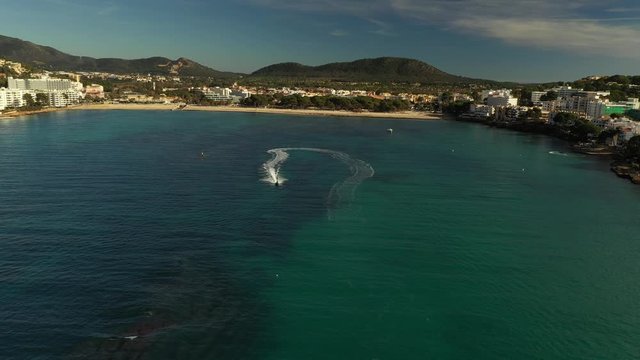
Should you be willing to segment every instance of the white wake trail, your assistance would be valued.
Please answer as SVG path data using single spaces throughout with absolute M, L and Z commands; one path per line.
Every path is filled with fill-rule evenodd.
M 263 170 L 266 176 L 262 181 L 268 182 L 274 184 L 281 183 L 287 180 L 279 176 L 281 164 L 286 161 L 289 155 L 285 150 L 281 149 L 272 149 L 272 150 L 267 151 L 273 155 L 273 158 L 263 164 Z
M 334 184 L 330 191 L 327 201 L 328 207 L 336 207 L 346 202 L 351 202 L 354 198 L 357 187 L 365 180 L 373 176 L 375 172 L 371 165 L 361 160 L 352 158 L 349 154 L 332 150 L 316 148 L 300 148 L 277 148 L 266 151 L 272 155 L 272 158 L 263 164 L 263 171 L 266 177 L 261 180 L 274 184 L 278 183 L 282 184 L 286 179 L 282 177 L 280 173 L 284 162 L 289 158 L 289 152 L 294 151 L 304 151 L 328 154 L 331 157 L 343 163 L 349 167 L 351 175 L 345 179 Z

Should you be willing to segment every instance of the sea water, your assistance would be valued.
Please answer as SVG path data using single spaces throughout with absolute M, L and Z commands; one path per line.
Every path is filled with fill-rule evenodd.
M 450 121 L 418 121 L 241 114 L 237 113 L 89 111 L 57 113 L 0 121 L 0 359 L 635 359 L 640 357 L 640 211 L 640 188 L 611 174 L 606 161 L 571 153 L 564 143 L 548 138 Z

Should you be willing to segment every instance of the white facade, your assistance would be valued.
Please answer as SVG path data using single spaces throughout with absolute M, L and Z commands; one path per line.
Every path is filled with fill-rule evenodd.
M 484 105 L 472 104 L 470 108 L 469 114 L 477 118 L 487 118 L 494 114 L 494 108 L 490 106 L 486 105 Z
M 580 89 L 573 89 L 572 87 L 568 86 L 564 86 L 551 89 L 557 93 L 559 98 L 569 99 L 567 98 L 569 98 L 578 92 L 582 90 Z
M 541 97 L 547 93 L 546 91 L 532 91 L 531 96 L 531 102 L 536 103 L 537 103 L 541 102 Z
M 38 79 L 15 79 L 9 76 L 8 81 L 8 88 L 12 90 L 25 90 L 48 91 L 82 90 L 82 84 L 78 82 L 73 82 L 67 79 L 46 78 Z
M 626 102 L 612 103 L 608 101 L 604 101 L 600 100 L 590 102 L 587 107 L 587 118 L 591 120 L 599 119 L 606 114 L 606 109 L 614 107 L 620 108 L 620 111 L 623 112 L 627 110 L 640 110 L 640 100 L 636 98 L 630 98 Z
M 82 90 L 82 84 L 78 82 L 73 82 L 69 80 L 45 78 L 46 79 L 14 79 L 9 76 L 8 81 L 9 88 L 0 88 L 0 111 L 9 108 L 18 108 L 28 105 L 24 99 L 24 95 L 29 94 L 35 102 L 37 98 L 36 94 L 46 94 L 49 100 L 47 105 L 57 107 L 64 107 L 78 102 L 82 97 L 81 88 Z
M 218 87 L 214 88 L 210 88 L 203 91 L 204 96 L 208 99 L 214 101 L 227 101 L 232 100 L 231 94 L 231 90 L 228 88 L 221 88 Z
M 26 101 L 24 101 L 24 95 L 29 94 L 35 101 L 36 97 L 36 92 L 29 90 L 12 90 L 5 88 L 0 88 L 0 111 L 4 110 L 9 107 L 14 108 L 22 107 L 26 105 Z
M 104 98 L 104 88 L 102 85 L 94 84 L 90 84 L 92 85 L 87 85 L 84 90 L 85 96 L 95 98 Z
M 74 104 L 78 103 L 80 99 L 80 95 L 77 91 L 73 90 L 69 90 L 67 91 L 55 91 L 47 92 L 49 99 L 49 105 L 56 107 L 65 107 Z
M 492 96 L 509 97 L 511 97 L 511 90 L 506 89 L 502 89 L 500 90 L 483 90 L 481 94 L 481 99 L 483 100 L 487 99 Z
M 514 97 L 509 96 L 495 95 L 491 95 L 486 99 L 487 101 L 487 105 L 495 108 L 496 107 L 509 107 L 509 106 L 513 107 L 517 106 L 518 102 L 518 99 Z

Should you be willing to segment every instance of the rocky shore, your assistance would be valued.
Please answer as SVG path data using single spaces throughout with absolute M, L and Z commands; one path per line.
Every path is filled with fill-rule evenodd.
M 631 180 L 635 184 L 640 184 L 640 164 L 632 163 L 621 161 L 617 161 L 611 164 L 611 170 L 619 177 Z

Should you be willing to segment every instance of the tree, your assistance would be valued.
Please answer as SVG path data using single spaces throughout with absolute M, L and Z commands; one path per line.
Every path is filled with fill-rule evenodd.
M 585 119 L 578 119 L 573 125 L 570 129 L 570 133 L 574 135 L 578 140 L 584 141 L 599 135 L 601 130 L 596 125 L 589 121 Z
M 598 142 L 603 143 L 607 142 L 610 139 L 621 134 L 621 130 L 617 128 L 611 128 L 613 129 L 608 129 L 600 132 L 598 136 Z
M 531 102 L 531 99 L 532 91 L 528 89 L 522 89 L 518 98 L 518 101 L 519 105 L 524 106 L 529 106 Z
M 621 75 L 615 75 L 610 77 L 606 80 L 609 82 L 613 82 L 618 84 L 627 85 L 631 82 L 629 78 L 627 76 Z
M 37 93 L 36 96 L 36 103 L 40 106 L 48 106 L 49 104 L 49 95 L 44 93 Z
M 543 101 L 554 101 L 558 99 L 558 94 L 556 91 L 550 90 L 545 94 L 540 97 L 540 100 Z
M 571 125 L 575 123 L 578 119 L 578 117 L 576 114 L 565 112 L 560 112 L 555 115 L 553 119 L 554 123 L 562 126 L 567 125 Z
M 36 103 L 31 94 L 26 93 L 26 94 L 23 95 L 23 99 L 25 103 L 25 107 L 27 108 L 31 108 L 35 107 Z
M 610 93 L 609 100 L 613 102 L 615 102 L 624 101 L 628 99 L 626 92 L 619 90 L 611 90 Z
M 632 137 L 627 143 L 624 148 L 624 151 L 625 157 L 632 159 L 640 159 L 640 135 L 635 135 L 637 136 Z
M 538 120 L 541 118 L 542 114 L 542 112 L 540 108 L 534 107 L 526 112 L 527 118 Z
M 241 101 L 241 105 L 245 106 L 254 107 L 263 107 L 267 106 L 271 104 L 273 100 L 273 97 L 266 95 L 262 95 L 254 94 L 256 95 L 252 95 L 248 98 L 244 99 Z
M 451 93 L 445 92 L 441 94 L 440 98 L 440 102 L 444 105 L 445 105 L 453 101 L 454 98 Z

